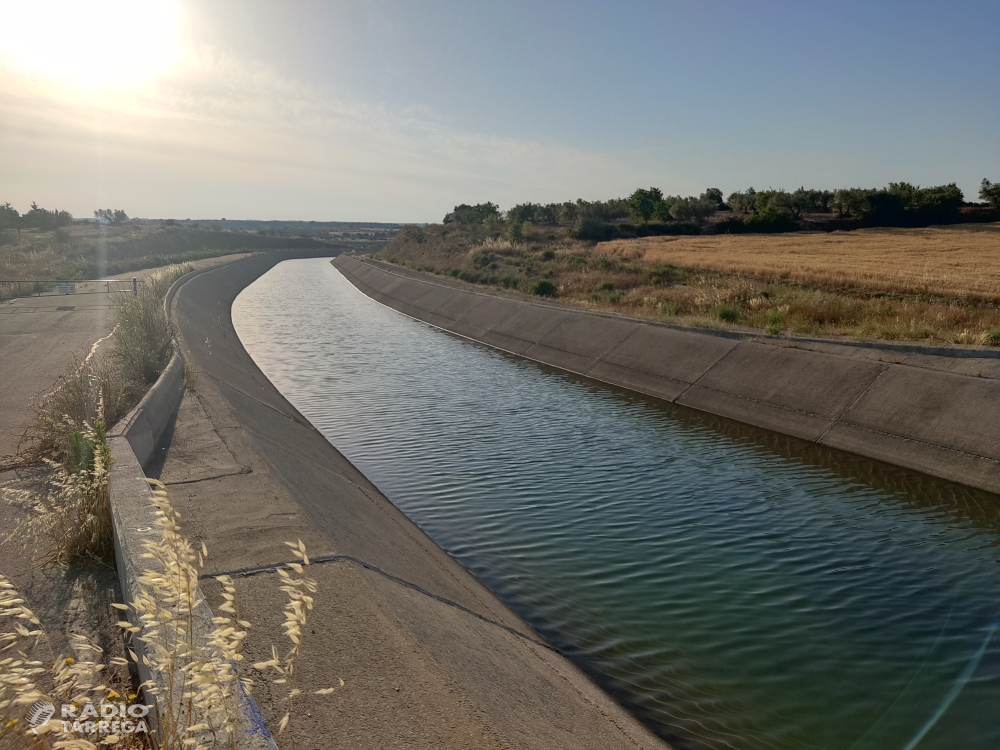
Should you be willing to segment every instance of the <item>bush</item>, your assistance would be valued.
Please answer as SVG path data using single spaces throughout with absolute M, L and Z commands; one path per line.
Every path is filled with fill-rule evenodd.
M 614 226 L 600 219 L 592 217 L 584 217 L 577 220 L 574 229 L 574 234 L 577 239 L 596 242 L 610 240 L 616 236 L 616 231 Z
M 781 331 L 784 315 L 781 311 L 776 310 L 772 310 L 767 313 L 765 332 L 771 335 L 779 335 Z
M 614 290 L 614 286 L 613 282 L 605 281 L 600 284 L 597 291 L 610 291 Z
M 729 304 L 722 304 L 717 307 L 714 312 L 715 316 L 720 320 L 730 323 L 734 323 L 738 321 L 740 317 L 740 311 L 736 306 Z
M 119 300 L 116 318 L 117 324 L 112 355 L 117 360 L 131 384 L 140 390 L 140 396 L 159 376 L 173 352 L 173 330 L 163 310 L 163 299 L 171 284 L 191 268 L 175 267 L 151 275 L 138 288 L 137 295 L 126 293 Z
M 549 281 L 545 280 L 537 280 L 530 288 L 530 293 L 539 296 L 556 296 L 557 289 L 555 285 Z
M 775 233 L 798 231 L 799 225 L 790 215 L 768 205 L 762 210 L 747 217 L 743 222 L 746 232 Z
M 689 222 L 675 221 L 670 222 L 658 223 L 651 223 L 637 227 L 635 230 L 638 236 L 662 236 L 685 235 L 696 235 L 701 233 L 701 227 L 697 224 Z

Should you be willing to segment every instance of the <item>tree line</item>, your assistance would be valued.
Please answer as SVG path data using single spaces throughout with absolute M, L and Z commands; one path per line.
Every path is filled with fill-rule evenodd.
M 30 210 L 22 215 L 8 202 L 0 205 L 0 229 L 17 229 L 19 234 L 22 229 L 37 229 L 46 231 L 67 226 L 73 221 L 73 215 L 67 211 L 57 210 L 51 211 L 40 207 L 33 201 Z
M 655 187 L 637 189 L 629 197 L 590 202 L 580 199 L 574 202 L 541 204 L 529 203 L 518 204 L 505 212 L 492 202 L 473 205 L 461 204 L 444 217 L 443 224 L 484 224 L 489 229 L 507 228 L 510 240 L 521 239 L 525 223 L 571 225 L 576 236 L 582 239 L 607 239 L 621 232 L 613 223 L 631 219 L 640 226 L 632 228 L 640 233 L 698 233 L 707 219 L 722 211 L 732 212 L 730 216 L 716 225 L 717 231 L 791 231 L 800 228 L 804 214 L 823 214 L 825 219 L 852 220 L 860 225 L 877 226 L 917 226 L 958 221 L 960 208 L 966 205 L 963 193 L 955 183 L 924 188 L 904 181 L 881 188 L 847 188 L 824 190 L 800 188 L 791 192 L 781 189 L 756 190 L 752 187 L 725 197 L 719 188 L 710 188 L 696 196 L 668 196 Z M 994 209 L 1000 209 L 1000 184 L 982 179 L 979 198 Z
M 49 210 L 39 206 L 33 201 L 29 210 L 23 214 L 19 213 L 9 201 L 0 205 L 0 229 L 16 229 L 19 234 L 22 229 L 34 229 L 42 231 L 48 231 L 65 227 L 69 225 L 75 220 L 70 212 L 62 210 Z M 116 226 L 126 223 L 129 219 L 125 211 L 120 209 L 96 209 L 93 216 L 100 222 Z

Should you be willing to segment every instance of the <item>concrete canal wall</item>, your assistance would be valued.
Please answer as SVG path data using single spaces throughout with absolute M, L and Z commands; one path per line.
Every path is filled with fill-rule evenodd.
M 679 404 L 993 492 L 1000 490 L 1000 356 L 988 350 L 954 350 L 913 346 L 867 346 L 835 342 L 703 332 L 598 313 L 542 301 L 537 302 L 491 294 L 366 259 L 340 255 L 333 263 L 361 292 L 394 309 L 451 332 L 542 363 Z
M 185 392 L 173 436 L 160 474 L 195 546 L 205 541 L 210 554 L 202 584 L 209 604 L 221 603 L 212 575 L 231 572 L 236 581 L 242 617 L 255 623 L 244 648 L 248 663 L 269 658 L 272 642 L 283 651 L 282 610 L 286 602 L 273 569 L 293 559 L 284 542 L 303 540 L 314 563 L 307 569 L 318 584 L 300 666 L 293 731 L 296 747 L 522 748 L 653 748 L 665 745 L 591 681 L 413 523 L 311 425 L 272 385 L 243 347 L 233 327 L 230 306 L 243 289 L 283 259 L 321 255 L 307 252 L 272 252 L 192 274 L 177 286 L 169 305 L 181 355 L 195 370 L 196 388 Z M 262 677 L 254 692 L 265 720 L 275 729 L 285 709 L 280 690 L 272 691 Z M 341 677 L 346 684 L 330 698 L 311 691 L 336 685 Z

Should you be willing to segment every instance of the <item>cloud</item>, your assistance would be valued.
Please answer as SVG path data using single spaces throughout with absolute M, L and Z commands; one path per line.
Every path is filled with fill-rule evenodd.
M 492 200 L 505 206 L 526 200 L 570 199 L 621 182 L 632 170 L 614 159 L 553 144 L 524 142 L 480 133 L 457 132 L 431 110 L 419 106 L 396 112 L 339 98 L 331 91 L 280 75 L 265 66 L 211 49 L 188 47 L 170 72 L 133 89 L 78 90 L 11 69 L 0 76 L 0 95 L 6 103 L 0 121 L 11 179 L 5 199 L 75 207 L 84 215 L 95 205 L 121 205 L 134 215 L 314 218 L 419 221 L 436 220 L 458 202 Z

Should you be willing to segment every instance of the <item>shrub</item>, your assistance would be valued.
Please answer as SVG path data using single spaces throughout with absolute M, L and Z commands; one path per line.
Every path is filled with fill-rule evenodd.
M 556 286 L 551 282 L 547 280 L 537 280 L 530 288 L 530 293 L 539 296 L 556 296 L 557 290 Z
M 746 231 L 765 233 L 777 233 L 795 231 L 799 230 L 799 225 L 789 214 L 771 206 L 767 206 L 743 220 Z
M 173 352 L 173 329 L 163 310 L 163 299 L 172 282 L 188 271 L 191 267 L 174 267 L 152 274 L 139 286 L 136 294 L 124 293 L 119 297 L 116 314 L 117 323 L 112 354 L 122 368 L 131 387 L 140 390 L 140 396 L 157 378 Z
M 543 260 L 547 261 L 551 261 L 555 259 L 556 253 L 551 249 L 547 249 L 542 252 L 541 256 Z
M 738 321 L 740 317 L 740 311 L 736 306 L 727 303 L 718 306 L 714 311 L 714 315 L 720 320 L 730 323 L 734 323 Z
M 767 313 L 765 332 L 771 335 L 779 335 L 781 331 L 784 315 L 781 311 L 776 310 L 772 310 Z
M 1000 346 L 1000 328 L 992 328 L 986 332 L 984 339 L 985 339 L 985 344 L 991 346 Z
M 598 287 L 598 291 L 610 291 L 614 290 L 614 286 L 613 282 L 606 281 L 601 283 Z
M 671 300 L 667 300 L 660 303 L 661 310 L 667 315 L 673 317 L 681 313 L 681 306 L 677 301 Z
M 596 242 L 609 240 L 615 237 L 616 233 L 615 227 L 598 218 L 592 217 L 584 217 L 577 220 L 574 226 L 574 234 L 577 239 Z
M 660 223 L 651 223 L 637 227 L 635 230 L 637 235 L 642 236 L 661 236 L 684 235 L 696 235 L 701 233 L 701 227 L 697 224 L 689 222 L 675 221 Z
M 747 228 L 743 219 L 737 218 L 731 218 L 716 223 L 714 227 L 717 233 L 730 234 L 741 234 L 745 232 Z
M 650 274 L 650 280 L 653 285 L 663 285 L 675 283 L 677 276 L 677 271 L 672 265 L 664 265 L 653 269 Z

